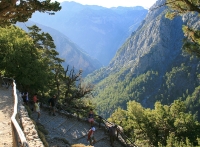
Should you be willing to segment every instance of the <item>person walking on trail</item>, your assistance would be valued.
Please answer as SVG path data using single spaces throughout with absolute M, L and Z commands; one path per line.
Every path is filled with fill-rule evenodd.
M 35 109 L 38 114 L 37 120 L 40 120 L 40 107 L 38 99 L 37 102 L 35 104 Z
M 89 122 L 92 127 L 94 123 L 94 114 L 93 109 L 90 109 L 88 116 L 88 122 Z
M 28 96 L 28 92 L 24 92 L 23 94 L 22 92 L 22 98 L 25 105 L 28 105 L 28 99 L 29 101 Z
M 33 102 L 32 112 L 33 111 L 37 110 L 35 108 L 35 103 L 39 100 L 36 93 L 35 93 L 32 100 Z
M 94 144 L 96 141 L 94 137 L 94 133 L 96 129 L 94 128 L 96 127 L 92 126 L 88 133 L 88 136 L 87 141 L 91 142 L 90 143 L 90 145 L 94 145 Z
M 113 146 L 115 139 L 116 141 L 117 133 L 117 125 L 113 125 L 115 126 L 110 126 L 108 129 L 108 131 L 110 139 L 111 146 Z
M 49 103 L 51 110 L 53 114 L 53 116 L 57 116 L 55 114 L 55 109 L 56 101 L 57 99 L 55 94 L 49 101 Z

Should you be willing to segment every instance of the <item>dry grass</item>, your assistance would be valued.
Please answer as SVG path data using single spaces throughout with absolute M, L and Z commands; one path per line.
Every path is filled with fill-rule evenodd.
M 49 147 L 49 145 L 47 141 L 46 142 L 46 137 L 45 136 L 42 132 L 38 130 L 38 134 L 40 138 L 43 143 L 43 144 L 45 147 Z

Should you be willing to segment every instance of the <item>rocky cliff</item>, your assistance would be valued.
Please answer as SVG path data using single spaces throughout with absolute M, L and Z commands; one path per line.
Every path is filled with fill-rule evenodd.
M 130 100 L 134 100 L 140 102 L 143 106 L 151 108 L 153 107 L 156 101 L 160 101 L 164 104 L 170 104 L 174 100 L 179 98 L 186 99 L 187 96 L 193 92 L 198 83 L 199 63 L 198 59 L 182 52 L 182 47 L 184 35 L 182 31 L 182 25 L 186 23 L 192 17 L 178 17 L 173 20 L 168 20 L 165 16 L 167 9 L 166 7 L 157 7 L 163 4 L 166 0 L 159 0 L 151 7 L 157 9 L 151 9 L 140 27 L 135 31 L 132 34 L 117 52 L 115 56 L 108 66 L 94 72 L 87 77 L 86 80 L 96 84 L 95 98 L 94 101 L 97 105 L 98 111 L 103 115 L 108 116 L 118 107 L 126 108 L 126 103 Z

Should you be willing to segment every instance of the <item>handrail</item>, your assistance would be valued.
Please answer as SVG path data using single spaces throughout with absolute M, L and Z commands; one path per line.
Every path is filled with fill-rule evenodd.
M 18 103 L 18 99 L 16 91 L 16 87 L 15 80 L 11 79 L 13 80 L 13 89 L 14 103 L 14 111 L 11 117 L 11 122 L 12 120 L 13 125 L 16 130 L 21 142 L 22 146 L 25 147 L 29 147 L 28 143 L 27 142 L 24 134 L 18 123 L 15 118 L 16 118 L 17 110 Z
M 133 147 L 139 147 L 136 144 L 133 143 L 133 141 L 129 138 L 123 132 L 121 132 L 121 130 L 118 128 L 119 126 L 117 125 L 117 137 L 118 137 L 118 133 L 120 133 L 120 134 L 124 141 L 126 142 L 126 145 L 129 145 L 130 146 L 130 145 L 133 145 Z M 112 123 L 103 118 L 101 116 L 97 115 L 100 118 L 106 127 L 108 127 L 106 123 L 110 124 L 110 125 L 115 125 Z M 127 141 L 126 140 L 128 140 L 131 144 L 127 143 Z M 105 122 L 107 122 L 105 123 Z

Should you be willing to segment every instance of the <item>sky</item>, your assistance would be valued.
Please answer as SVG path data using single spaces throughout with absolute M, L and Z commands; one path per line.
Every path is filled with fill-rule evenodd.
M 124 6 L 128 7 L 137 6 L 141 6 L 148 9 L 149 8 L 158 0 L 55 0 L 59 2 L 68 1 L 72 1 L 83 4 L 84 5 L 97 5 L 109 8 L 111 7 Z

